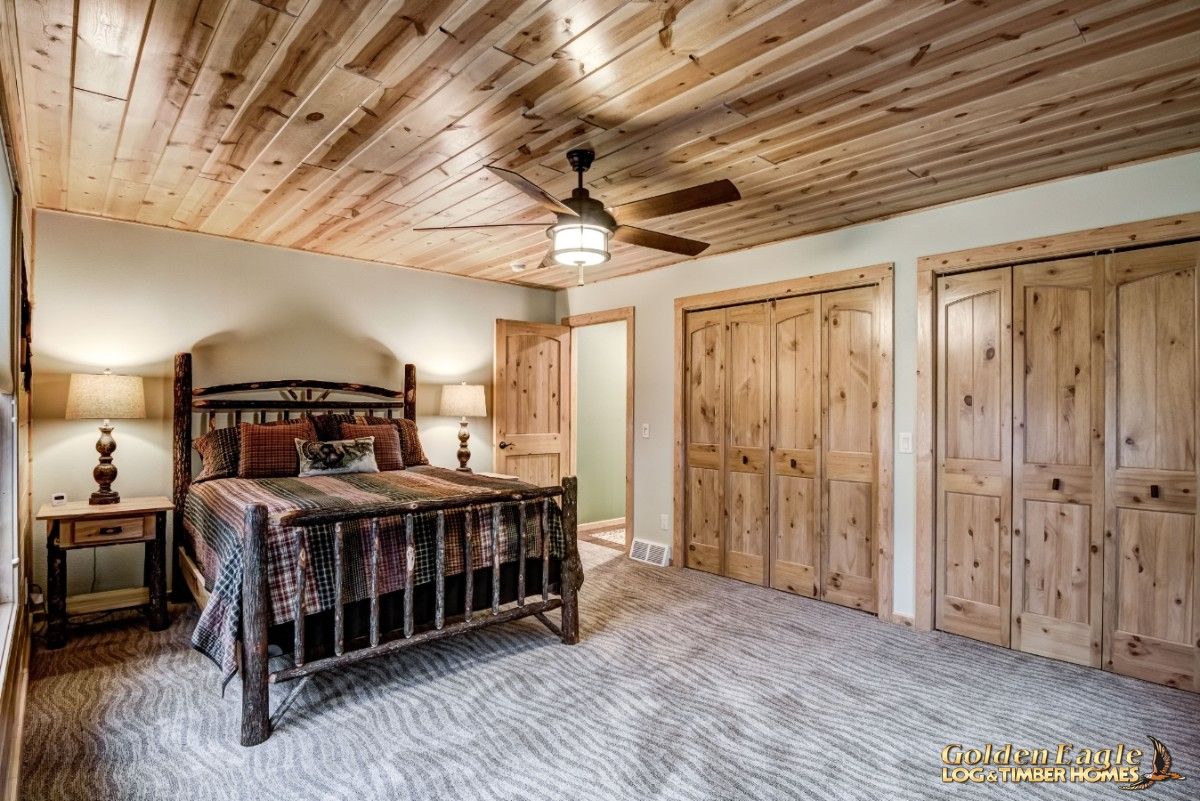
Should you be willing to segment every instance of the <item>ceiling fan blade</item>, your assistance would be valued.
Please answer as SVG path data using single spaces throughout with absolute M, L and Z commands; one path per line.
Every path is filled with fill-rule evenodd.
M 471 230 L 514 227 L 539 227 L 544 229 L 549 227 L 553 223 L 549 223 L 509 222 L 511 223 L 501 223 L 470 225 L 450 226 L 417 226 L 411 230 L 420 231 L 457 230 Z
M 739 200 L 741 196 L 736 186 L 730 180 L 720 180 L 619 205 L 608 209 L 618 223 L 634 222 L 698 209 Z
M 535 201 L 544 208 L 558 214 L 566 214 L 572 216 L 578 216 L 577 212 L 572 209 L 517 173 L 493 166 L 486 166 L 488 170 L 498 177 L 504 180 Z
M 709 243 L 689 239 L 651 230 L 624 225 L 619 225 L 613 234 L 612 239 L 622 242 L 689 256 L 695 256 L 701 253 L 709 247 Z

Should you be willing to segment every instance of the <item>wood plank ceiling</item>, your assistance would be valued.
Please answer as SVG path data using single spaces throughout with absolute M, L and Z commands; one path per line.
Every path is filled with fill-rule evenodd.
M 999 190 L 1200 147 L 1200 14 L 1195 0 L 651 0 L 1 0 L 20 63 L 19 95 L 39 206 L 489 279 L 558 287 L 576 283 L 569 269 L 534 269 L 547 246 L 541 229 L 415 232 L 414 225 L 483 223 L 503 219 L 550 220 L 523 195 L 482 168 L 490 164 L 514 170 L 563 198 L 574 184 L 563 154 L 572 146 L 591 145 L 600 156 L 587 176 L 590 188 L 610 205 L 723 177 L 734 180 L 744 197 L 736 203 L 656 220 L 647 226 L 712 243 L 709 254 L 736 250 Z M 589 272 L 589 281 L 664 266 L 683 258 L 617 243 L 610 262 Z M 530 270 L 511 272 L 513 261 L 529 262 Z

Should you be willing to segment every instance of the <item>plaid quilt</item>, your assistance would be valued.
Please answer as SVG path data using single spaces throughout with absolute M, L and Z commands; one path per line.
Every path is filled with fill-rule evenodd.
M 268 507 L 267 569 L 270 622 L 275 625 L 291 620 L 296 583 L 297 529 L 281 525 L 281 516 L 299 509 L 352 509 L 379 504 L 455 497 L 488 489 L 516 489 L 526 485 L 511 480 L 490 478 L 429 466 L 419 466 L 397 471 L 298 478 L 218 479 L 192 486 L 184 506 L 184 525 L 192 537 L 196 560 L 203 573 L 211 596 L 193 634 L 192 645 L 219 665 L 224 684 L 238 671 L 237 645 L 241 632 L 243 513 L 248 504 L 263 503 Z M 484 506 L 446 513 L 445 566 L 447 576 L 464 571 L 464 528 L 469 515 L 471 522 L 471 562 L 474 570 L 492 563 L 492 513 Z M 334 573 L 334 526 L 308 527 L 304 613 L 309 614 L 333 608 L 336 592 Z M 345 603 L 368 597 L 370 547 L 366 521 L 347 524 L 344 536 Z M 405 570 L 404 524 L 401 516 L 381 519 L 378 575 L 381 594 L 402 589 Z M 549 533 L 551 556 L 561 557 L 564 551 L 561 511 L 556 501 L 550 501 L 548 519 L 543 520 L 543 501 L 526 504 L 526 546 L 529 556 L 540 554 L 543 534 Z M 436 512 L 419 515 L 414 522 L 414 584 L 433 582 L 436 563 Z M 514 504 L 504 506 L 498 540 L 502 561 L 516 561 L 519 545 L 519 512 Z

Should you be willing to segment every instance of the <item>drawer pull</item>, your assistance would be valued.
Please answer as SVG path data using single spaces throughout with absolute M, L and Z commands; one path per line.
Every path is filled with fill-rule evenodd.
M 797 461 L 795 458 L 791 458 L 793 459 L 790 459 L 790 466 L 793 470 L 797 468 Z
M 102 527 L 98 529 L 98 534 L 106 536 L 118 535 L 122 533 L 123 529 L 121 525 Z
M 1160 496 L 1160 490 L 1159 485 L 1153 483 L 1150 487 L 1150 497 L 1153 499 L 1158 499 Z
M 1061 486 L 1061 480 L 1058 478 L 1053 478 L 1051 484 L 1051 488 L 1054 492 L 1060 490 Z
M 741 460 L 743 465 L 747 465 L 749 461 L 749 459 L 747 455 L 742 455 Z

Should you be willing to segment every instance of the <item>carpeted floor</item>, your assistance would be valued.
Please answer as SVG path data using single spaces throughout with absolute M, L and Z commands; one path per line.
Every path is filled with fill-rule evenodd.
M 1200 782 L 1200 696 L 943 635 L 910 631 L 840 607 L 696 573 L 658 569 L 630 561 L 609 548 L 584 544 L 587 577 L 582 600 L 583 643 L 566 648 L 534 621 L 521 622 L 317 677 L 303 688 L 269 742 L 249 750 L 238 745 L 237 683 L 220 698 L 216 668 L 186 645 L 195 614 L 176 607 L 173 628 L 153 635 L 136 621 L 80 632 L 61 652 L 36 651 L 28 709 L 22 783 L 28 801 L 175 799 L 351 799 L 358 801 L 413 799 L 743 799 L 1120 798 L 1113 785 L 955 786 L 940 781 L 940 752 L 947 743 L 1106 747 L 1118 741 L 1149 749 L 1147 734 L 1166 742 L 1185 781 L 1162 782 L 1146 791 L 1145 799 L 1195 799 Z

